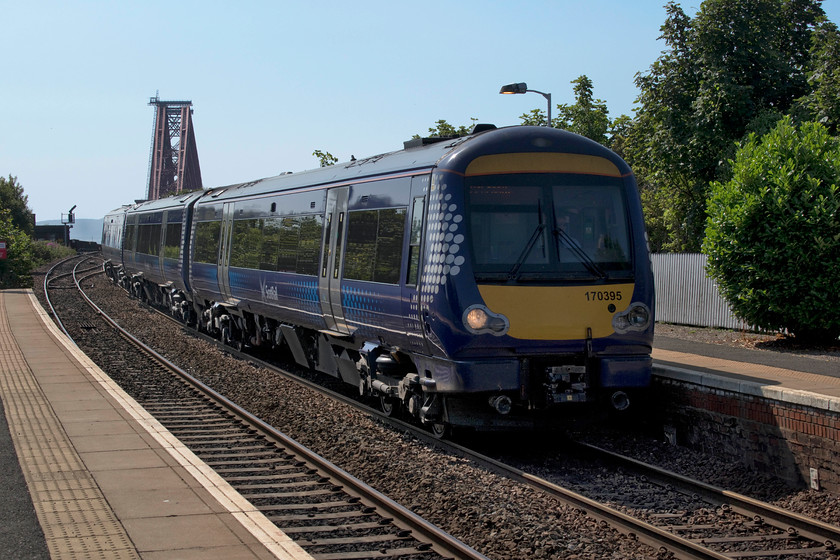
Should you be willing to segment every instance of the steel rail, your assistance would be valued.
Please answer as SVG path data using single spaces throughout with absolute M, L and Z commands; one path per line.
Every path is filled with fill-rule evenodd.
M 678 474 L 599 447 L 591 444 L 576 442 L 580 446 L 589 451 L 606 457 L 610 460 L 641 471 L 651 478 L 655 478 L 669 484 L 681 487 L 687 491 L 698 495 L 713 503 L 728 506 L 732 511 L 786 531 L 790 534 L 797 534 L 811 540 L 822 543 L 828 548 L 835 548 L 840 542 L 840 527 L 788 511 L 768 503 Z
M 44 276 L 43 290 L 45 299 L 48 305 L 50 313 L 63 333 L 72 341 L 72 338 L 57 313 L 49 294 L 49 282 L 57 279 L 63 276 L 69 276 L 73 273 L 64 273 L 54 278 L 50 278 L 51 274 L 59 267 L 72 260 L 80 257 L 80 255 L 72 255 L 74 256 L 67 257 L 53 264 Z M 82 262 L 80 261 L 76 266 Z

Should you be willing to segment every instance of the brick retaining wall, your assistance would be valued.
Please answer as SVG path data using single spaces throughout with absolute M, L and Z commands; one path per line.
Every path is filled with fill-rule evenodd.
M 840 494 L 840 413 L 830 410 L 710 387 L 664 377 L 654 376 L 653 402 L 666 404 L 658 410 L 662 424 L 675 430 L 678 444 L 709 453 L 740 461 L 750 468 L 778 477 L 798 487 L 811 485 L 812 469 L 816 469 L 820 488 Z

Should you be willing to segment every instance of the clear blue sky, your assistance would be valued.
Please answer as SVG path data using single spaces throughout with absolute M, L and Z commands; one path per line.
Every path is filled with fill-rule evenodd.
M 194 105 L 194 123 L 204 186 L 209 187 L 317 167 L 314 149 L 328 150 L 342 161 L 399 149 L 413 134 L 423 134 L 440 118 L 456 125 L 469 123 L 471 117 L 500 126 L 518 124 L 521 114 L 547 105 L 540 95 L 499 96 L 500 85 L 525 80 L 530 88 L 552 93 L 554 103 L 573 103 L 571 80 L 585 73 L 593 80 L 595 96 L 606 102 L 612 116 L 631 115 L 636 94 L 634 74 L 647 71 L 665 45 L 656 39 L 665 17 L 664 0 L 547 0 L 305 1 L 57 2 L 0 0 L 4 44 L 0 72 L 5 80 L 0 97 L 0 176 L 16 175 L 39 221 L 58 219 L 75 204 L 77 218 L 99 218 L 109 210 L 145 196 L 154 109 L 146 104 L 158 90 L 163 100 L 190 99 Z M 827 0 L 823 6 L 832 21 L 840 22 L 840 0 Z M 701 0 L 681 3 L 688 15 L 696 13 Z

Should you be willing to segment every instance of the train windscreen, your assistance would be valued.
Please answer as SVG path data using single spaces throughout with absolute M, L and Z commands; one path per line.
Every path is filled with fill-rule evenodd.
M 559 174 L 500 174 L 467 178 L 468 216 L 474 270 L 478 281 L 501 282 L 539 282 L 626 279 L 632 276 L 632 254 L 623 183 L 620 178 Z

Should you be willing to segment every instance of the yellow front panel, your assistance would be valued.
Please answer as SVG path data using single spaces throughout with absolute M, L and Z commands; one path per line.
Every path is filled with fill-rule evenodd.
M 481 156 L 472 161 L 466 169 L 466 176 L 501 174 L 510 173 L 568 173 L 620 177 L 621 173 L 614 163 L 604 158 L 590 155 L 559 153 L 511 153 L 505 154 Z
M 510 321 L 509 336 L 519 339 L 546 340 L 573 340 L 586 338 L 586 331 L 589 326 L 595 339 L 613 334 L 612 319 L 615 313 L 625 310 L 631 302 L 635 284 L 629 283 L 594 287 L 590 286 L 514 286 L 480 285 L 478 287 L 485 304 L 491 311 L 505 315 Z M 611 303 L 616 307 L 611 313 L 608 308 Z

